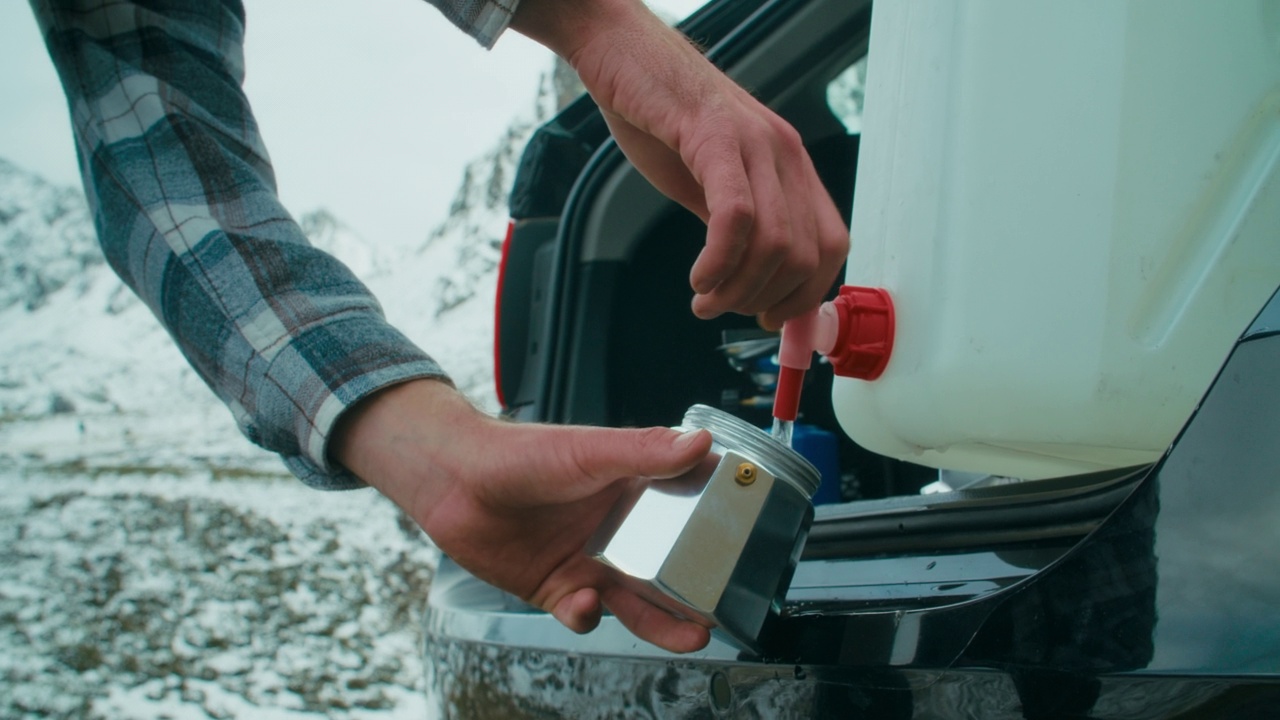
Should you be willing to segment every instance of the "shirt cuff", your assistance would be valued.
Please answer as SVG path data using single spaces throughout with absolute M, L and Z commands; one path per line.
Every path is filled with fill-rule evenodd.
M 471 36 L 487 49 L 491 49 L 501 34 L 507 29 L 520 0 L 427 0 L 432 4 L 459 28 Z
M 293 426 L 287 431 L 293 442 L 261 444 L 289 447 L 293 450 L 280 453 L 287 468 L 304 483 L 317 489 L 336 490 L 363 487 L 364 483 L 353 474 L 330 460 L 328 450 L 333 430 L 343 413 L 364 399 L 387 387 L 419 378 L 437 378 L 447 381 L 447 376 L 439 365 L 394 328 L 378 317 L 358 315 L 314 327 L 295 337 L 272 362 L 263 387 L 272 389 L 259 395 L 261 413 L 268 417 L 291 417 Z M 251 440 L 262 442 L 252 431 L 248 431 Z

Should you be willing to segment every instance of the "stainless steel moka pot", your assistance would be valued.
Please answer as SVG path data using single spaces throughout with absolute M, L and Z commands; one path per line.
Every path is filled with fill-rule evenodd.
M 779 612 L 814 515 L 811 499 L 821 479 L 814 466 L 787 446 L 743 420 L 702 404 L 689 409 L 677 430 L 709 429 L 714 441 L 709 459 L 681 478 L 653 482 L 622 498 L 586 548 L 592 557 L 620 571 L 643 597 L 680 615 L 712 624 L 718 633 L 744 649 L 757 651 L 756 642 L 768 614 Z

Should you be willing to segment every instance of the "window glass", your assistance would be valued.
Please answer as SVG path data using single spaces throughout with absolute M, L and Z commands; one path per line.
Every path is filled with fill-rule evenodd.
M 866 58 L 865 56 L 839 74 L 827 87 L 827 103 L 834 114 L 846 128 L 850 134 L 861 134 L 866 70 Z

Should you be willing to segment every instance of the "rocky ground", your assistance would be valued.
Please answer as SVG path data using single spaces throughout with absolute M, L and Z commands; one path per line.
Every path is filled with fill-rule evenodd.
M 421 620 L 436 554 L 419 530 L 374 492 L 317 493 L 288 478 L 154 475 L 99 475 L 83 472 L 36 476 L 11 468 L 0 472 L 0 534 L 8 555 L 0 579 L 0 716 L 70 718 L 311 718 L 424 717 L 423 678 Z

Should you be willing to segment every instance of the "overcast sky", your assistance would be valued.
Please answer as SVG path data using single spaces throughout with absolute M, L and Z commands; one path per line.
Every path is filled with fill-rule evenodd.
M 367 238 L 399 243 L 421 239 L 443 217 L 466 162 L 489 148 L 514 116 L 530 117 L 539 76 L 551 66 L 551 53 L 515 33 L 504 34 L 493 51 L 485 51 L 421 0 L 247 0 L 246 89 L 276 168 L 282 199 L 295 216 L 323 206 Z M 0 2 L 0 156 L 61 185 L 80 184 L 63 96 L 27 2 Z M 701 4 L 701 0 L 663 0 L 650 4 L 681 18 Z

